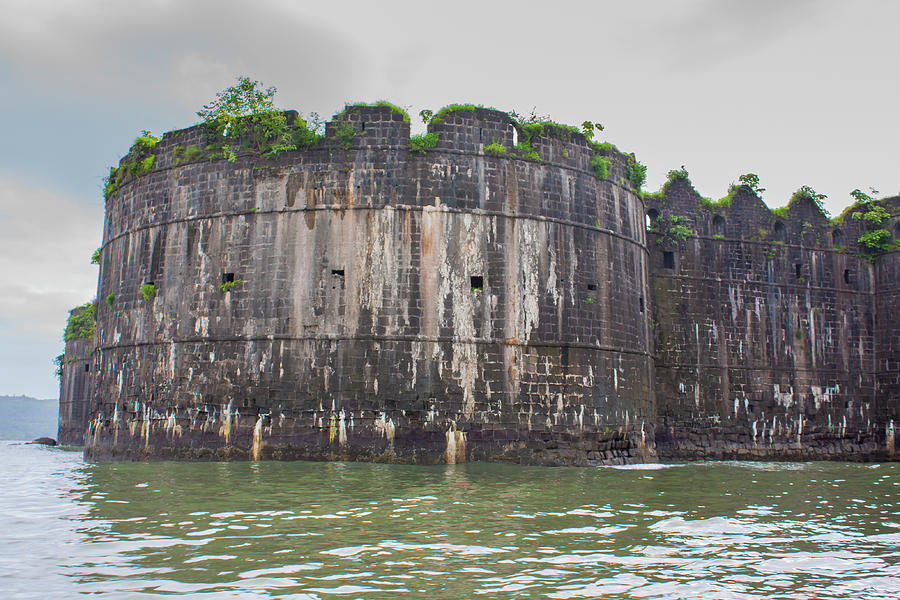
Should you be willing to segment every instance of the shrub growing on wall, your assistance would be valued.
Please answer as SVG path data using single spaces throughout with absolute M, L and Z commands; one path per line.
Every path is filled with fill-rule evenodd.
M 851 194 L 857 202 L 851 214 L 852 219 L 862 222 L 865 230 L 857 241 L 862 246 L 870 253 L 876 254 L 886 252 L 892 248 L 891 235 L 889 231 L 883 227 L 884 221 L 890 217 L 889 213 L 882 205 L 877 203 L 874 198 L 856 188 Z
M 245 149 L 254 151 L 267 157 L 302 146 L 311 145 L 320 139 L 315 130 L 310 130 L 308 122 L 298 117 L 289 125 L 285 112 L 274 107 L 275 87 L 263 88 L 261 82 L 241 76 L 237 78 L 238 83 L 217 94 L 215 99 L 197 112 L 207 126 L 210 135 L 228 160 L 234 161 L 238 152 Z

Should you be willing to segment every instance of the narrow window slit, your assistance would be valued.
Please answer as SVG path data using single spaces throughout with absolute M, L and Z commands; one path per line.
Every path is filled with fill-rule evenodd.
M 663 258 L 664 268 L 669 269 L 674 269 L 675 267 L 674 252 L 668 251 L 663 251 Z

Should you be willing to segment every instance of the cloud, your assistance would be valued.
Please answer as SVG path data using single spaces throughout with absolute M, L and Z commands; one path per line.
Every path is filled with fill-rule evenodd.
M 103 219 L 103 207 L 99 205 L 86 205 L 83 201 L 43 188 L 30 185 L 10 174 L 0 173 L 0 270 L 3 274 L 3 284 L 0 288 L 0 336 L 29 336 L 48 342 L 58 342 L 69 309 L 92 298 L 95 294 L 97 275 L 96 267 L 90 264 L 90 255 L 100 245 Z
M 133 3 L 92 1 L 66 2 L 42 0 L 24 2 L 13 0 L 0 23 L 0 58 L 19 80 L 29 86 L 113 102 L 126 98 L 145 104 L 172 103 L 195 110 L 240 74 L 247 74 L 268 83 L 289 73 L 291 80 L 281 83 L 281 90 L 309 105 L 333 102 L 334 97 L 344 97 L 369 79 L 370 65 L 365 51 L 346 35 L 342 35 L 289 3 L 246 4 L 213 0 L 178 2 L 159 0 Z
M 68 310 L 93 298 L 96 289 L 97 267 L 90 264 L 90 255 L 100 245 L 103 209 L 99 204 L 87 205 L 83 200 L 29 183 L 16 176 L 0 171 L 0 271 L 3 283 L 0 287 L 0 379 L 3 383 L 3 393 L 24 393 L 41 397 L 56 397 L 58 386 L 50 360 L 62 350 L 62 336 Z
M 677 65 L 686 71 L 691 71 L 726 61 L 734 57 L 753 53 L 774 42 L 799 31 L 813 28 L 832 11 L 836 3 L 817 0 L 795 0 L 788 2 L 781 0 L 695 0 L 691 2 L 670 3 L 667 7 L 660 6 L 661 12 L 651 24 L 650 31 L 656 42 L 649 47 L 665 49 L 664 62 L 667 66 Z

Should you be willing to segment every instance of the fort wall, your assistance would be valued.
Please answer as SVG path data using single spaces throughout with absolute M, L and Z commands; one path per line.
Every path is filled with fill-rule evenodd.
M 659 455 L 668 458 L 884 459 L 893 457 L 893 423 L 898 420 L 896 285 L 898 252 L 891 252 L 870 263 L 855 242 L 862 232 L 858 223 L 846 218 L 839 226 L 832 225 L 810 199 L 790 203 L 786 216 L 773 213 L 746 187 L 740 187 L 727 203 L 716 205 L 704 202 L 685 179 L 674 179 L 659 198 L 647 198 L 647 210 L 654 217 L 684 216 L 696 235 L 674 244 L 661 233 L 652 233 L 650 264 L 655 340 L 655 367 L 659 420 L 656 439 Z
M 57 442 L 66 445 L 82 445 L 88 425 L 91 395 L 91 369 L 93 349 L 92 339 L 74 339 L 66 342 L 61 367 Z
M 206 146 L 201 127 L 166 134 L 157 145 L 154 171 L 126 182 L 108 200 L 97 297 L 115 299 L 98 307 L 91 424 L 85 454 L 91 458 L 292 458 L 390 460 L 428 463 L 470 460 L 505 460 L 544 464 L 587 464 L 652 460 L 656 414 L 648 300 L 650 290 L 643 202 L 624 176 L 625 157 L 612 152 L 608 179 L 598 180 L 590 166 L 592 149 L 582 136 L 551 127 L 533 145 L 543 160 L 486 155 L 483 148 L 494 141 L 512 147 L 515 126 L 506 114 L 483 109 L 450 113 L 429 128 L 440 135 L 436 146 L 419 154 L 408 149 L 409 125 L 387 108 L 362 107 L 345 114 L 356 133 L 345 150 L 332 122 L 323 145 L 269 159 L 240 154 L 236 161 L 180 160 L 175 147 Z M 151 283 L 153 293 L 146 300 L 140 290 Z
M 811 198 L 793 200 L 785 210 L 771 211 L 744 185 L 716 204 L 700 197 L 687 179 L 674 177 L 659 194 L 639 194 L 628 179 L 629 157 L 608 146 L 598 148 L 570 129 L 548 125 L 530 140 L 540 159 L 484 151 L 492 143 L 512 149 L 525 133 L 503 112 L 479 108 L 446 112 L 428 126 L 436 145 L 411 152 L 408 122 L 389 107 L 356 106 L 328 122 L 323 143 L 268 159 L 240 152 L 233 162 L 205 157 L 207 134 L 203 126 L 167 133 L 156 145 L 153 171 L 125 181 L 108 197 L 98 287 L 98 313 L 92 360 L 85 456 L 94 459 L 269 459 L 377 460 L 425 463 L 496 460 L 541 464 L 600 464 L 705 458 L 893 460 L 896 423 L 900 422 L 900 326 L 897 318 L 900 251 L 870 255 L 855 242 L 865 230 L 858 220 L 829 221 Z M 884 200 L 893 237 L 900 240 L 900 198 Z M 605 178 L 591 166 L 598 151 L 609 162 Z M 671 235 L 674 223 L 683 224 L 687 235 Z

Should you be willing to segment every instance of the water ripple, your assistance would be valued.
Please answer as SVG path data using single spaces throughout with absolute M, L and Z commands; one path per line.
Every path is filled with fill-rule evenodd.
M 164 597 L 325 599 L 330 598 L 694 598 L 883 599 L 900 597 L 899 466 L 814 463 L 702 463 L 635 469 L 548 469 L 476 464 L 441 467 L 329 463 L 249 464 L 84 464 L 77 454 L 28 446 L 0 445 L 0 528 L 6 537 L 0 547 L 0 581 L 6 598 L 68 597 L 87 593 L 103 599 Z

